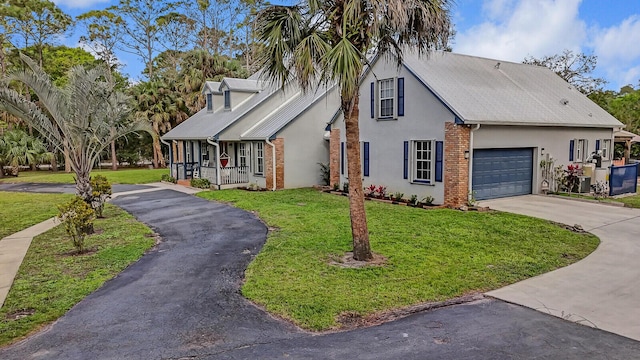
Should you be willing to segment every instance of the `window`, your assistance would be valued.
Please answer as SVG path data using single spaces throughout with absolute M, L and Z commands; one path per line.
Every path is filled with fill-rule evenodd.
M 263 175 L 264 173 L 264 143 L 260 142 L 256 142 L 258 143 L 254 143 L 255 155 L 254 162 L 255 166 L 254 173 L 256 175 Z
M 239 167 L 246 167 L 247 165 L 247 157 L 246 144 L 244 143 L 239 143 L 238 150 L 238 157 Z
M 432 183 L 435 174 L 434 167 L 435 163 L 434 158 L 434 141 L 430 140 L 425 141 L 414 141 L 412 154 L 413 154 L 413 182 Z
M 379 90 L 380 88 L 379 97 L 379 113 L 381 118 L 390 118 L 394 116 L 394 98 L 395 94 L 394 87 L 394 79 L 387 79 L 379 81 Z
M 212 112 L 213 110 L 213 96 L 211 93 L 207 93 L 209 94 L 206 94 L 206 100 L 207 110 L 208 112 Z
M 209 161 L 209 148 L 206 142 L 201 142 L 200 146 L 201 150 L 201 160 L 204 161 Z
M 611 158 L 611 140 L 609 139 L 602 139 L 601 142 L 602 160 L 610 160 Z
M 575 142 L 574 157 L 574 161 L 577 162 L 583 162 L 585 158 L 585 154 L 587 149 L 586 145 L 588 140 L 584 139 L 577 139 Z
M 192 148 L 191 142 L 187 142 L 185 143 L 186 151 L 186 161 L 187 163 L 191 163 L 192 161 L 191 146 Z
M 229 90 L 225 90 L 224 93 L 224 108 L 227 110 L 231 109 L 231 94 Z

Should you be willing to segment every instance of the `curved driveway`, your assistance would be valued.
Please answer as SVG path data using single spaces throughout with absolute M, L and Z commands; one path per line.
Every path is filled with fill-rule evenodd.
M 490 299 L 414 315 L 382 325 L 348 332 L 319 335 L 309 334 L 270 316 L 244 300 L 239 291 L 245 267 L 265 242 L 267 229 L 254 215 L 235 208 L 169 190 L 123 194 L 112 201 L 154 228 L 164 241 L 155 249 L 82 301 L 48 329 L 18 344 L 0 350 L 0 359 L 346 359 L 419 359 L 430 358 L 445 359 L 550 358 L 577 359 L 602 357 L 626 359 L 640 355 L 640 343 L 612 334 L 572 323 L 515 305 Z
M 495 209 L 537 217 L 571 225 L 577 224 L 600 238 L 601 242 L 598 248 L 585 259 L 569 266 L 487 293 L 491 296 L 528 307 L 573 321 L 596 327 L 635 339 L 640 340 L 640 238 L 640 209 L 636 209 L 536 195 L 531 195 L 486 201 L 482 204 Z

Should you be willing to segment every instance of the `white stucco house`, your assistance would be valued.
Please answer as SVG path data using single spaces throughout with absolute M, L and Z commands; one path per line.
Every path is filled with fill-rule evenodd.
M 377 60 L 365 76 L 360 89 L 360 116 L 359 120 L 364 184 L 385 185 L 390 192 L 403 192 L 406 198 L 415 193 L 418 197 L 432 196 L 436 203 L 458 206 L 466 203 L 470 194 L 482 199 L 537 193 L 541 190 L 540 160 L 554 159 L 556 166 L 584 162 L 594 150 L 603 150 L 603 168 L 611 165 L 614 131 L 623 127 L 621 123 L 547 68 L 444 52 L 434 52 L 427 58 L 407 52 L 402 66 L 397 68 L 395 61 L 383 58 Z M 344 121 L 339 118 L 331 124 L 331 182 L 342 184 L 347 181 Z
M 276 189 L 306 187 L 321 183 L 320 163 L 328 163 L 329 143 L 326 134 L 327 123 L 336 112 L 338 107 L 337 91 L 332 87 L 325 87 L 305 94 L 297 86 L 288 85 L 283 88 L 260 80 L 256 74 L 248 79 L 225 78 L 220 82 L 207 82 L 203 88 L 206 100 L 206 107 L 161 137 L 164 143 L 170 144 L 170 162 L 171 175 L 179 180 L 187 180 L 193 177 L 207 178 L 217 188 L 239 187 L 254 184 L 262 188 Z

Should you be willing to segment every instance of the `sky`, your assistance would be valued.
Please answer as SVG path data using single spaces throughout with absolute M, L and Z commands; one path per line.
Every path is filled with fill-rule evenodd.
M 531 56 L 538 58 L 561 53 L 565 49 L 597 56 L 598 62 L 594 76 L 603 78 L 608 82 L 605 89 L 618 90 L 627 83 L 640 88 L 640 0 L 456 0 L 451 7 L 452 19 L 457 32 L 452 48 L 453 52 L 508 61 L 520 62 L 525 58 Z M 52 0 L 65 12 L 74 16 L 93 9 L 100 9 L 118 3 L 112 0 Z M 120 53 L 119 57 L 125 72 L 133 79 L 140 78 L 142 62 L 125 53 Z M 78 46 L 77 34 L 64 40 L 64 46 Z

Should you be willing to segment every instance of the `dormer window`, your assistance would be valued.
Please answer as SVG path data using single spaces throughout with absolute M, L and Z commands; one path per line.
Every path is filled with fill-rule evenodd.
M 231 95 L 230 90 L 225 90 L 224 93 L 224 107 L 226 110 L 230 110 L 231 108 Z
M 206 103 L 208 113 L 213 111 L 213 94 L 209 93 L 207 93 L 206 96 Z

